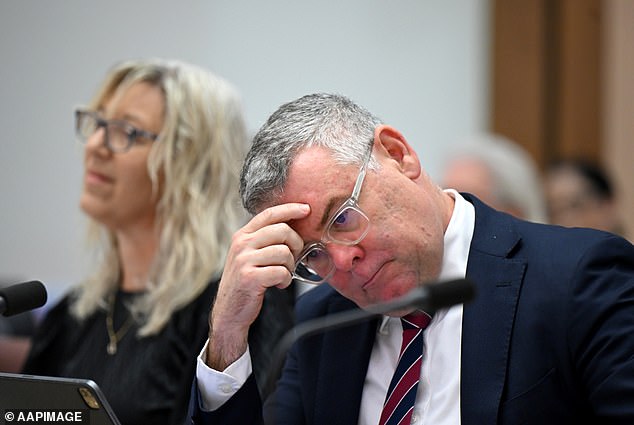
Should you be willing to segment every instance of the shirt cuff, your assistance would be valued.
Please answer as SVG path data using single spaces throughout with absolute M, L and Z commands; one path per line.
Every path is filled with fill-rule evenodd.
M 213 411 L 218 409 L 234 395 L 244 384 L 252 372 L 252 365 L 250 357 L 250 352 L 248 346 L 245 353 L 233 363 L 228 366 L 224 371 L 218 371 L 209 367 L 205 362 L 207 346 L 209 341 L 207 341 L 197 359 L 196 377 L 198 386 L 200 406 L 201 410 L 206 411 Z

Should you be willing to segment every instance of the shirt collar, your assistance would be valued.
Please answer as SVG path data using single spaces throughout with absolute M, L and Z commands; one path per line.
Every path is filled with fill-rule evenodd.
M 469 251 L 475 225 L 475 210 L 472 204 L 465 200 L 456 190 L 450 189 L 444 191 L 454 199 L 454 207 L 450 221 L 444 235 L 444 250 L 441 271 L 438 277 L 438 281 L 444 281 L 466 277 L 466 273 Z M 378 329 L 378 333 L 388 333 L 388 326 L 389 316 L 383 316 Z M 433 321 L 441 320 L 446 313 L 446 309 L 436 311 Z

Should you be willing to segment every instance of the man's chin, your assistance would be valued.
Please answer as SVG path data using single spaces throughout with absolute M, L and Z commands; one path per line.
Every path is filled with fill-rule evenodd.
M 410 308 L 396 310 L 385 313 L 384 315 L 394 317 L 399 317 L 399 318 L 407 315 L 408 314 L 412 313 L 417 309 L 414 307 L 408 307 Z

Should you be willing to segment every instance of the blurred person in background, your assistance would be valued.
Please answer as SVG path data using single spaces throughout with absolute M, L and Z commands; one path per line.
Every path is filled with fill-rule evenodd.
M 208 334 L 208 312 L 216 293 L 231 235 L 246 220 L 238 196 L 238 176 L 247 142 L 242 109 L 237 92 L 226 82 L 207 71 L 184 62 L 153 60 L 124 61 L 111 69 L 91 105 L 75 112 L 77 136 L 84 144 L 84 177 L 80 206 L 90 219 L 89 234 L 96 257 L 94 273 L 73 289 L 51 310 L 40 327 L 23 371 L 32 374 L 92 379 L 99 385 L 123 424 L 179 424 L 185 421 L 197 355 L 202 349 Z M 254 358 L 254 374 L 267 373 L 269 355 L 279 338 L 292 323 L 293 294 L 277 291 L 270 294 L 249 338 Z
M 593 228 L 619 234 L 623 234 L 622 224 L 618 216 L 617 199 L 612 183 L 608 175 L 601 167 L 588 161 L 579 159 L 559 159 L 551 163 L 547 168 L 544 181 L 545 189 L 548 205 L 549 220 L 553 223 L 569 227 L 584 227 Z
M 539 170 L 533 158 L 520 146 L 511 140 L 499 135 L 485 133 L 471 138 L 455 149 L 455 153 L 446 161 L 441 179 L 442 187 L 455 189 L 461 192 L 471 193 L 487 204 L 498 210 L 506 212 L 516 217 L 535 222 L 546 222 L 547 218 L 545 202 Z

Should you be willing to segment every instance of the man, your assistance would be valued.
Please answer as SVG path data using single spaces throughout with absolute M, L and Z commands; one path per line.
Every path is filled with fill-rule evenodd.
M 422 169 L 417 154 L 399 131 L 383 123 L 345 97 L 315 93 L 279 107 L 256 136 L 242 171 L 241 190 L 244 206 L 256 216 L 234 235 L 210 321 L 210 338 L 198 361 L 194 423 L 253 424 L 262 422 L 262 407 L 250 366 L 247 333 L 260 308 L 264 292 L 288 286 L 292 278 L 321 283 L 298 300 L 297 317 L 299 321 L 391 301 L 428 282 L 466 276 L 478 287 L 475 301 L 436 312 L 424 333 L 425 344 L 419 383 L 414 383 L 415 401 L 403 423 L 432 424 L 634 424 L 634 247 L 620 237 L 591 230 L 572 230 L 525 222 L 491 209 L 472 196 L 438 188 Z M 414 308 L 390 312 L 391 316 L 300 339 L 289 351 L 277 389 L 264 408 L 268 424 L 378 424 L 404 339 L 399 317 L 411 314 Z
M 496 209 L 526 220 L 543 223 L 547 222 L 545 201 L 538 168 L 530 154 L 515 142 L 500 135 L 485 133 L 472 136 L 452 153 L 445 163 L 442 176 L 442 186 L 475 195 L 486 204 Z
M 619 214 L 617 193 L 606 171 L 596 164 L 580 159 L 559 159 L 550 163 L 546 170 L 544 184 L 548 208 L 549 219 L 551 223 L 569 227 L 587 227 L 611 232 L 617 234 L 623 234 L 624 232 Z

